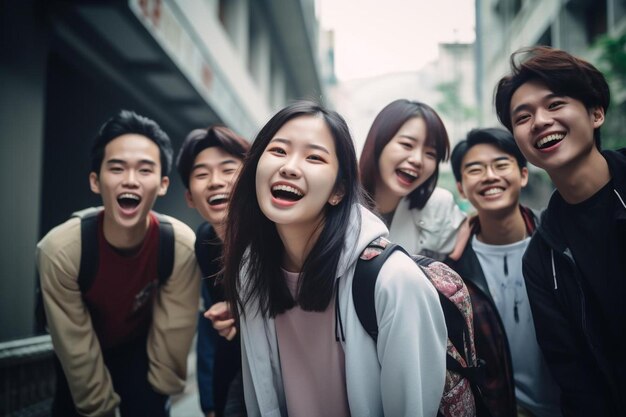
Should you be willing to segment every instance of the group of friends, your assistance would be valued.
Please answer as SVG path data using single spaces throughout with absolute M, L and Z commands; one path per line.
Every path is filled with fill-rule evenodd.
M 90 189 L 101 196 L 103 207 L 97 215 L 98 264 L 89 288 L 80 284 L 83 225 L 79 215 L 52 229 L 37 245 L 37 258 L 43 304 L 56 355 L 57 383 L 52 416 L 169 416 L 170 397 L 185 388 L 188 352 L 197 329 L 197 372 L 202 411 L 208 416 L 437 416 L 446 378 L 447 329 L 437 291 L 412 259 L 398 250 L 388 257 L 380 271 L 374 293 L 378 338 L 373 341 L 357 317 L 351 288 L 356 264 L 370 243 L 383 236 L 407 250 L 446 263 L 462 277 L 471 297 L 476 354 L 485 365 L 480 394 L 492 416 L 626 416 L 624 352 L 625 309 L 621 297 L 625 292 L 626 151 L 600 151 L 600 132 L 611 98 L 604 75 L 587 62 L 561 50 L 538 46 L 513 53 L 510 73 L 499 81 L 494 97 L 498 119 L 506 128 L 474 129 L 451 150 L 446 130 L 436 111 L 426 104 L 402 99 L 388 104 L 374 119 L 358 162 L 350 131 L 342 116 L 314 102 L 297 101 L 276 112 L 251 143 L 222 125 L 191 131 L 178 153 L 176 168 L 185 187 L 185 201 L 206 220 L 195 233 L 181 221 L 151 211 L 157 198 L 167 192 L 174 153 L 169 138 L 153 120 L 124 110 L 101 126 L 91 152 Z M 527 161 L 546 171 L 556 188 L 542 214 L 520 204 L 520 192 L 529 179 Z M 440 163 L 449 159 L 459 193 L 477 212 L 469 218 L 458 208 L 451 193 L 437 186 Z M 159 280 L 160 228 L 170 223 L 174 234 L 172 272 L 166 280 Z

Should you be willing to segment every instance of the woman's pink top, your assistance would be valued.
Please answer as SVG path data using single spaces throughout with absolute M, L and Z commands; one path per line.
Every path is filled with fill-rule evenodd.
M 275 323 L 278 341 L 279 355 L 289 417 L 350 416 L 347 398 L 344 359 L 344 353 L 340 342 L 335 340 L 334 327 L 334 296 L 326 310 L 322 312 L 313 312 L 305 311 L 296 306 L 275 318 Z M 295 294 L 299 274 L 282 270 L 292 294 Z

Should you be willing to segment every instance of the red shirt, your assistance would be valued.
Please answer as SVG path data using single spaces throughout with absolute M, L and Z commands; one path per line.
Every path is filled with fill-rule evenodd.
M 103 221 L 104 211 L 98 217 L 99 262 L 97 273 L 90 287 L 83 297 L 90 313 L 94 329 L 103 349 L 115 347 L 147 333 L 152 317 L 152 305 L 158 284 L 157 262 L 159 241 L 159 226 L 158 219 L 151 212 L 149 216 L 150 224 L 146 236 L 140 248 L 131 255 L 125 255 L 110 245 L 105 239 L 103 229 Z

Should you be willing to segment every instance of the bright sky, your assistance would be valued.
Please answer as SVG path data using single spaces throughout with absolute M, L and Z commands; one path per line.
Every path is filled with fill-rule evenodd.
M 392 72 L 416 70 L 437 58 L 438 42 L 472 42 L 474 38 L 475 19 L 474 0 L 317 0 L 321 29 L 335 29 L 335 69 L 338 79 L 343 80 L 367 77 Z

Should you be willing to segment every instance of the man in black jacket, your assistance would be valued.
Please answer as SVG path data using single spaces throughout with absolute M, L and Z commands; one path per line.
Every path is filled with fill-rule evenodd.
M 511 417 L 524 412 L 537 417 L 560 416 L 558 389 L 548 370 L 537 343 L 528 299 L 522 274 L 522 256 L 538 223 L 537 214 L 519 203 L 521 189 L 526 186 L 528 179 L 526 161 L 509 132 L 502 129 L 488 128 L 473 130 L 455 146 L 451 156 L 451 164 L 460 194 L 469 200 L 477 211 L 477 215 L 470 218 L 471 235 L 464 243 L 464 250 L 458 261 L 447 260 L 448 264 L 462 276 L 471 294 L 474 322 L 475 339 L 478 357 L 485 361 L 486 378 L 482 393 L 493 417 Z
M 499 81 L 496 92 L 496 108 L 499 120 L 512 132 L 519 147 L 530 162 L 546 171 L 557 188 L 542 218 L 542 223 L 530 243 L 523 260 L 523 270 L 534 319 L 538 341 L 553 374 L 562 391 L 561 406 L 566 416 L 626 416 L 625 385 L 626 366 L 623 358 L 626 323 L 624 302 L 626 269 L 626 150 L 600 152 L 600 132 L 610 100 L 609 88 L 603 75 L 589 63 L 560 50 L 544 47 L 536 47 L 529 50 L 519 51 L 512 57 L 512 72 Z M 528 54 L 516 63 L 517 54 Z
M 205 221 L 197 228 L 195 247 L 196 257 L 202 273 L 203 280 L 202 291 L 203 311 L 224 300 L 223 287 L 218 277 L 221 268 L 222 244 L 225 237 L 225 224 L 231 192 L 246 154 L 251 146 L 247 141 L 225 126 L 212 126 L 205 129 L 195 129 L 189 133 L 180 149 L 177 161 L 177 169 L 186 188 L 185 198 L 190 208 L 195 208 Z M 201 315 L 198 325 L 197 347 L 196 351 L 198 388 L 201 408 L 205 416 L 212 417 L 233 416 L 242 411 L 234 409 L 243 404 L 243 392 L 236 392 L 241 383 L 240 378 L 241 359 L 239 339 L 231 340 L 219 337 L 211 325 L 211 321 Z

